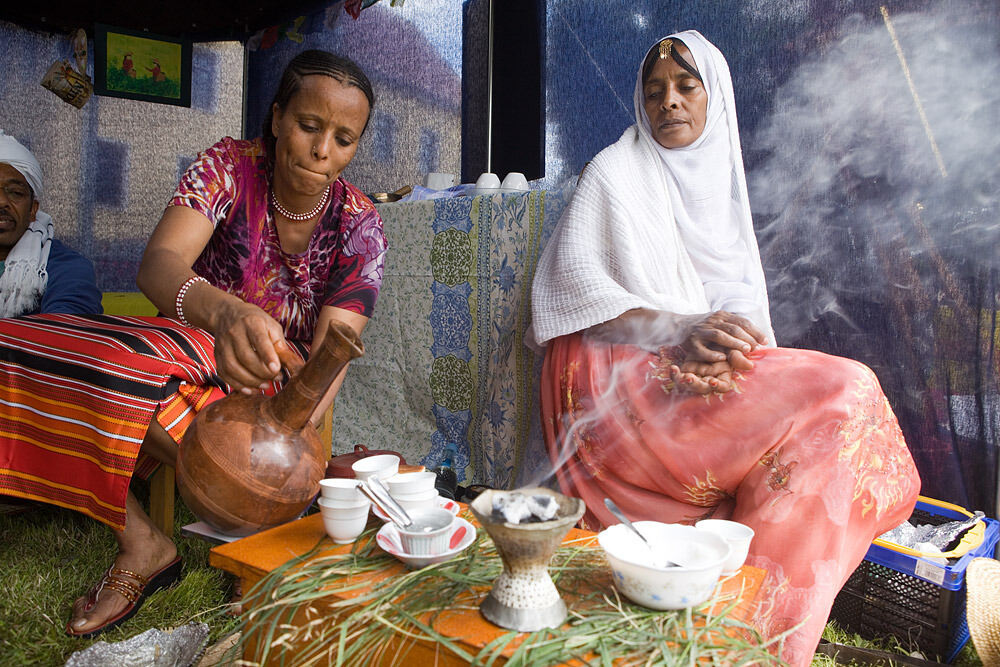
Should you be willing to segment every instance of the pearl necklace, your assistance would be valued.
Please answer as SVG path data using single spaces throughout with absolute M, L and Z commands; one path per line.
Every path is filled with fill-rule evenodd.
M 272 204 L 277 212 L 287 219 L 294 221 L 305 221 L 310 220 L 320 213 L 323 208 L 326 204 L 329 197 L 330 187 L 328 186 L 324 191 L 321 199 L 314 209 L 308 212 L 299 214 L 293 213 L 284 207 L 279 201 L 272 187 L 270 192 Z

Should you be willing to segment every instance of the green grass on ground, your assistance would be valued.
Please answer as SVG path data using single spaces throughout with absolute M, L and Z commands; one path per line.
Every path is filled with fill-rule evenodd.
M 839 628 L 836 623 L 832 622 L 827 624 L 827 626 L 823 634 L 824 639 L 838 644 L 879 650 L 895 654 L 911 655 L 910 651 L 905 649 L 898 640 L 891 638 L 873 641 L 865 639 L 856 634 L 846 632 Z M 970 640 L 960 652 L 952 664 L 956 667 L 982 667 L 983 663 L 978 657 Z M 812 667 L 832 667 L 836 664 L 861 665 L 853 661 L 842 663 L 837 663 L 833 658 L 817 654 L 812 661 Z M 920 653 L 911 653 L 915 658 L 930 659 Z
M 231 596 L 233 578 L 208 565 L 209 544 L 202 540 L 180 537 L 180 527 L 196 520 L 178 497 L 175 527 L 175 541 L 184 560 L 184 579 L 175 587 L 151 596 L 137 615 L 121 626 L 92 640 L 81 640 L 68 637 L 63 633 L 72 602 L 98 580 L 111 563 L 115 553 L 115 542 L 106 526 L 73 512 L 45 505 L 25 514 L 0 516 L 0 667 L 19 665 L 46 666 L 63 665 L 71 654 L 101 640 L 109 642 L 121 641 L 154 627 L 166 630 L 194 621 L 206 622 L 211 628 L 210 645 L 229 635 L 236 627 L 237 621 L 223 613 Z M 906 654 L 896 641 L 871 642 L 843 632 L 830 623 L 823 635 L 828 641 Z M 982 665 L 970 642 L 959 655 L 954 664 L 961 667 Z M 812 666 L 831 667 L 837 663 L 825 656 L 816 656 Z
M 74 639 L 64 634 L 72 603 L 100 578 L 112 562 L 116 551 L 114 539 L 106 526 L 75 512 L 45 505 L 24 514 L 0 516 L 0 666 L 17 665 L 47 666 L 63 665 L 71 654 L 101 640 L 112 642 L 123 640 L 155 627 L 166 630 L 194 621 L 205 622 L 211 627 L 210 645 L 232 632 L 238 622 L 223 612 L 231 596 L 232 576 L 208 566 L 209 544 L 201 540 L 180 537 L 180 527 L 195 520 L 178 498 L 175 535 L 175 541 L 184 560 L 183 578 L 175 587 L 152 595 L 133 618 L 117 628 L 90 640 Z

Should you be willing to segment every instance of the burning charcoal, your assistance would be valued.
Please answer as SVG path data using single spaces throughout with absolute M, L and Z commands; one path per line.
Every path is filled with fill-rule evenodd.
M 531 495 L 527 501 L 527 505 L 532 515 L 540 521 L 547 521 L 555 518 L 558 511 L 558 504 L 553 496 L 543 495 Z
M 523 493 L 513 492 L 508 494 L 498 494 L 493 497 L 493 515 L 498 519 L 502 519 L 509 523 L 518 524 L 530 518 L 532 514 L 528 504 L 528 499 Z

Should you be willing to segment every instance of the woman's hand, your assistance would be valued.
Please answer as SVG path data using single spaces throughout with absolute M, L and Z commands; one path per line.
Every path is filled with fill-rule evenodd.
M 191 283 L 182 305 L 185 319 L 193 325 L 207 330 L 216 337 L 215 352 L 218 373 L 233 389 L 253 393 L 280 375 L 282 364 L 293 375 L 304 364 L 285 341 L 282 327 L 263 310 L 204 282 Z M 192 267 L 208 243 L 214 231 L 212 223 L 201 213 L 183 206 L 168 206 L 147 245 L 137 279 L 140 288 L 162 313 L 176 313 L 175 299 L 179 288 L 192 274 Z
M 687 361 L 712 363 L 725 362 L 734 370 L 748 370 L 754 366 L 747 356 L 754 350 L 767 342 L 766 336 L 747 318 L 723 311 L 716 311 L 692 326 L 685 341 L 681 345 L 685 352 Z
M 671 366 L 670 373 L 675 387 L 681 391 L 703 395 L 711 393 L 726 393 L 732 389 L 732 374 L 733 368 L 728 361 L 712 362 L 685 361 L 678 365 Z
M 250 394 L 266 387 L 269 382 L 279 378 L 283 364 L 293 376 L 304 364 L 286 343 L 281 325 L 263 310 L 257 306 L 235 299 L 227 302 L 213 319 L 216 364 L 220 377 L 234 389 Z

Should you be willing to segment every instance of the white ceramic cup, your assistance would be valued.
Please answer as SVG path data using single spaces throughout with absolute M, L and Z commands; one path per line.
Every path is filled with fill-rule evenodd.
M 393 498 L 399 500 L 418 500 L 437 497 L 439 494 L 437 488 L 434 488 L 421 490 L 413 493 L 408 493 L 404 494 L 400 493 L 392 494 Z
M 444 190 L 454 186 L 457 179 L 456 175 L 452 174 L 437 172 L 430 172 L 424 176 L 424 186 L 430 189 L 439 190 Z
M 413 523 L 409 528 L 398 528 L 401 545 L 408 555 L 421 556 L 429 556 L 436 555 L 448 550 L 454 516 L 450 511 L 440 508 L 415 512 L 410 515 Z
M 338 509 L 354 509 L 370 505 L 371 501 L 365 496 L 358 500 L 350 500 L 332 499 L 321 496 L 317 501 L 322 501 L 321 505 L 329 508 Z
M 724 538 L 731 548 L 730 553 L 723 566 L 723 575 L 730 575 L 735 573 L 741 568 L 747 557 L 750 544 L 754 535 L 753 529 L 746 525 L 735 521 L 718 519 L 706 519 L 697 522 L 694 526 L 698 529 L 714 533 Z
M 520 172 L 509 172 L 500 185 L 501 190 L 512 192 L 521 192 L 529 190 L 528 182 L 524 174 Z
M 342 510 L 347 511 L 346 514 L 352 514 L 356 512 L 360 512 L 362 508 L 370 507 L 371 501 L 365 496 L 360 494 L 359 498 L 355 500 L 329 499 L 321 496 L 316 500 L 321 509 L 336 510 L 339 514 Z
M 320 481 L 320 487 L 321 497 L 329 500 L 350 501 L 357 503 L 366 498 L 359 489 L 359 482 L 357 479 L 341 478 L 327 478 Z
M 423 493 L 434 489 L 434 485 L 437 478 L 436 473 L 429 471 L 422 471 L 418 472 L 399 473 L 385 480 L 387 486 L 391 495 L 395 497 L 399 495 L 411 495 Z
M 397 474 L 400 460 L 397 456 L 389 454 L 382 454 L 362 458 L 352 464 L 352 469 L 354 472 L 356 479 L 363 481 L 373 476 L 377 476 L 380 480 L 385 480 Z
M 477 194 L 487 194 L 499 190 L 501 185 L 499 177 L 494 173 L 487 172 L 480 175 L 475 184 L 475 190 Z
M 370 508 L 370 503 L 366 498 L 364 503 L 347 507 L 340 507 L 335 504 L 346 501 L 330 501 L 320 497 L 318 501 L 324 527 L 327 533 L 335 543 L 344 544 L 353 542 L 364 530 L 367 524 Z
M 433 509 L 438 507 L 439 494 L 436 488 L 416 494 L 402 495 L 393 496 L 397 502 L 408 514 Z

